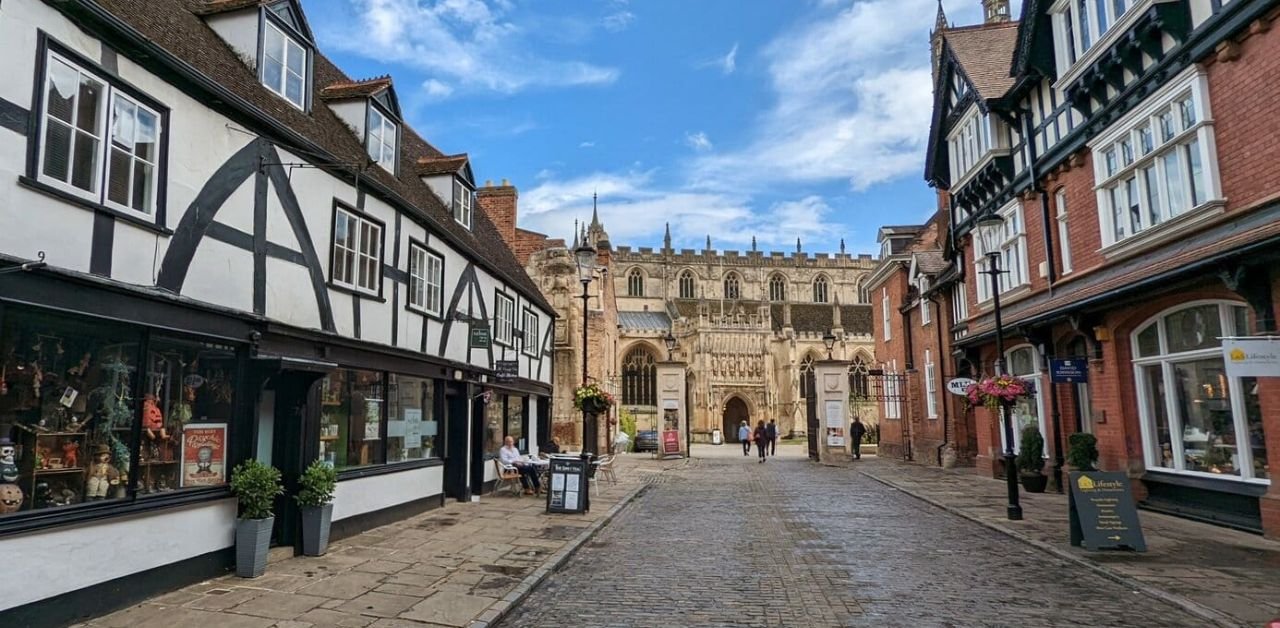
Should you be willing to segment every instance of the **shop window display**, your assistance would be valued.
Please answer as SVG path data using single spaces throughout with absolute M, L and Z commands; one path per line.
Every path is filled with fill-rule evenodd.
M 519 396 L 507 396 L 506 429 L 505 436 L 510 436 L 515 440 L 517 448 L 523 452 L 528 452 L 527 444 L 524 432 L 524 398 Z
M 398 462 L 440 457 L 436 448 L 439 437 L 439 426 L 435 405 L 437 397 L 434 380 L 391 374 L 388 381 L 390 405 L 387 426 L 387 462 Z
M 0 516 L 22 511 L 67 507 L 84 503 L 127 498 L 138 406 L 136 383 L 140 335 L 136 330 L 16 309 L 7 310 L 0 338 Z
M 320 432 L 320 445 L 321 459 L 338 469 L 381 464 L 385 462 L 382 427 L 385 401 L 384 377 L 382 372 L 348 370 L 339 370 L 327 376 L 322 384 L 322 410 Z
M 499 449 L 503 446 L 504 434 L 504 419 L 507 396 L 498 394 L 489 393 L 489 397 L 485 407 L 485 452 L 495 457 L 498 455 Z

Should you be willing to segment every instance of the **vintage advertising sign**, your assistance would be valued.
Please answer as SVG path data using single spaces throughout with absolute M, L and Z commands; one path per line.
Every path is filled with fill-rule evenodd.
M 1082 545 L 1089 550 L 1110 549 L 1123 549 L 1145 552 L 1146 546 L 1131 491 L 1129 478 L 1122 472 L 1090 472 L 1069 472 L 1070 490 L 1070 520 L 1072 545 Z
M 486 325 L 476 324 L 471 327 L 469 335 L 469 348 L 489 348 L 491 345 L 491 336 L 489 327 Z
M 185 425 L 182 432 L 182 449 L 180 486 L 186 487 L 223 485 L 226 481 L 227 424 L 193 424 Z
M 963 396 L 966 395 L 966 392 L 969 387 L 977 383 L 975 380 L 968 378 L 961 377 L 957 378 L 953 378 L 946 383 L 946 388 L 950 393 Z
M 1056 383 L 1084 383 L 1088 381 L 1088 363 L 1086 359 L 1080 358 L 1070 358 L 1066 359 L 1050 359 L 1050 368 L 1051 382 Z
M 1280 339 L 1268 337 L 1266 338 L 1225 338 L 1222 342 L 1227 377 L 1280 377 Z
M 679 432 L 676 430 L 665 430 L 662 434 L 663 455 L 671 455 L 680 454 L 680 443 Z
M 516 360 L 497 360 L 495 363 L 495 376 L 498 382 L 508 382 L 513 381 L 518 378 L 519 372 L 519 362 Z

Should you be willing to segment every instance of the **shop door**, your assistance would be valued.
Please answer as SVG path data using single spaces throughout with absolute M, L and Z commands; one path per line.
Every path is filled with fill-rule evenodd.
M 472 438 L 468 444 L 470 452 L 470 483 L 472 495 L 478 495 L 483 492 L 485 463 L 489 462 L 484 457 L 485 440 L 484 436 L 485 432 L 485 401 L 477 394 L 472 394 L 470 400 L 472 412 L 470 421 Z M 492 403 L 501 403 L 496 398 Z
M 469 441 L 468 385 L 460 383 L 449 383 L 447 390 L 446 402 L 445 457 L 445 492 L 447 497 L 461 501 L 470 500 Z
M 275 397 L 271 460 L 281 472 L 285 493 L 276 499 L 275 508 L 276 517 L 273 538 L 273 545 L 301 547 L 300 512 L 292 496 L 298 492 L 298 480 L 305 467 L 319 456 L 320 382 L 325 374 L 313 372 L 284 371 L 269 379 L 268 386 L 274 388 Z

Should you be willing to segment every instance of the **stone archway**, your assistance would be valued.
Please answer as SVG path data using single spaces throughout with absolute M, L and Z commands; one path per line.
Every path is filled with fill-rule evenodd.
M 741 397 L 732 396 L 725 403 L 723 413 L 723 422 L 722 426 L 725 442 L 740 442 L 738 438 L 738 429 L 742 421 L 746 421 L 749 427 L 751 426 L 750 410 L 747 404 Z

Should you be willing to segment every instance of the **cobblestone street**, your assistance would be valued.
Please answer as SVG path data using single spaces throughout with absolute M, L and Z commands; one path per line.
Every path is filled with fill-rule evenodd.
M 1202 626 L 1206 622 L 1172 606 L 925 503 L 848 469 L 819 466 L 804 461 L 800 447 L 785 447 L 786 455 L 762 464 L 722 446 L 713 457 L 693 459 L 683 468 L 669 470 L 561 569 L 536 589 L 501 625 L 518 628 L 541 626 L 870 626 Z

